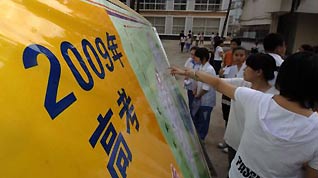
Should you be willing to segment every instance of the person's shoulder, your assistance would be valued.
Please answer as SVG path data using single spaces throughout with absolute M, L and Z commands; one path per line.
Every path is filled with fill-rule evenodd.
M 251 83 L 246 81 L 242 78 L 224 78 L 221 80 L 225 80 L 224 81 L 233 85 L 237 87 L 248 87 L 248 89 L 251 85 Z
M 213 75 L 217 75 L 216 74 L 215 70 L 212 65 L 208 63 L 205 68 L 206 68 L 206 71 L 213 74 Z
M 230 57 L 232 56 L 232 52 L 233 51 L 229 50 L 225 52 L 225 56 Z
M 238 72 L 238 68 L 237 65 L 230 65 L 232 66 L 228 66 L 228 70 L 232 72 L 234 72 L 232 71 Z
M 272 87 L 265 92 L 265 93 L 272 94 L 279 94 L 279 92 L 273 85 Z
M 237 96 L 235 97 L 236 99 L 238 95 L 239 96 L 243 96 L 244 98 L 247 97 L 255 99 L 253 100 L 258 100 L 263 97 L 270 97 L 272 96 L 267 96 L 267 95 L 260 91 L 256 90 L 246 87 L 238 87 L 235 92 L 235 96 Z
M 193 60 L 191 57 L 187 59 L 186 62 L 187 63 L 194 61 Z
M 267 53 L 270 55 L 275 59 L 277 67 L 278 66 L 280 66 L 283 62 L 283 60 L 281 56 L 277 54 L 273 53 Z
M 221 46 L 217 46 L 216 49 L 216 50 L 223 51 L 223 48 Z
M 189 66 L 190 68 L 193 60 L 192 58 L 188 58 L 187 61 L 186 61 L 184 66 L 189 68 Z

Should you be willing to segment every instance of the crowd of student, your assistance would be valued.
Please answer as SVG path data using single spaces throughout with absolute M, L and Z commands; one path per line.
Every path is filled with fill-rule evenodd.
M 179 44 L 181 48 L 181 53 L 185 52 L 189 52 L 192 45 L 197 47 L 201 45 L 202 46 L 204 45 L 205 37 L 204 32 L 201 32 L 195 35 L 191 30 L 189 30 L 187 35 L 186 36 L 183 30 L 182 30 L 179 35 L 179 40 L 180 40 Z M 211 44 L 213 47 L 214 41 L 218 41 L 222 39 L 221 38 L 218 33 L 214 34 L 214 32 L 212 32 L 211 39 Z M 185 47 L 185 51 L 184 49 Z
M 171 74 L 185 76 L 184 84 L 187 90 L 190 112 L 200 140 L 204 140 L 208 132 L 211 114 L 216 102 L 216 91 L 222 93 L 222 107 L 223 115 L 226 125 L 226 129 L 224 137 L 225 143 L 218 144 L 228 155 L 230 178 L 248 177 L 281 178 L 318 178 L 318 117 L 317 113 L 318 105 L 318 84 L 318 61 L 317 48 L 309 45 L 301 45 L 297 52 L 285 58 L 286 46 L 283 38 L 280 34 L 270 33 L 263 39 L 264 53 L 248 54 L 247 50 L 242 47 L 240 39 L 232 39 L 230 51 L 224 53 L 222 47 L 222 41 L 214 41 L 214 54 L 211 59 L 209 52 L 206 48 L 193 47 L 190 49 L 191 57 L 186 61 L 185 68 L 171 67 Z

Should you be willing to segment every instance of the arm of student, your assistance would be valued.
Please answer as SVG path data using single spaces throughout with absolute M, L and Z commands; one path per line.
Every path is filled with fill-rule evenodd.
M 237 87 L 246 87 L 250 88 L 251 87 L 251 83 L 246 81 L 242 78 L 222 78 L 222 80 L 226 82 L 227 83 L 228 83 Z
M 219 78 L 214 76 L 211 76 L 210 74 L 200 71 L 189 70 L 189 69 L 184 70 L 177 67 L 171 67 L 171 74 L 174 75 L 179 75 L 188 76 L 194 79 L 208 84 L 214 87 L 216 91 L 217 91 L 231 98 L 232 99 L 234 99 L 234 95 L 236 88 L 236 87 L 227 83 L 223 81 Z
M 224 57 L 224 52 L 223 51 L 219 51 L 219 55 L 222 59 L 223 63 L 224 61 L 223 62 Z
M 209 75 L 203 72 L 199 71 L 200 72 L 196 72 L 196 77 L 197 75 L 198 80 L 206 83 L 214 87 L 216 91 L 217 91 L 231 98 L 232 99 L 234 99 L 234 95 L 236 88 L 236 87 L 223 81 L 219 78 L 212 76 Z
M 305 171 L 305 178 L 318 178 L 318 152 L 316 152 L 314 156 L 314 158 L 304 165 Z
M 228 55 L 228 53 L 224 53 L 223 56 L 223 58 L 221 55 L 220 53 L 220 55 L 222 58 L 222 64 L 222 68 L 226 67 L 226 59 Z
M 318 178 L 318 171 L 314 169 L 307 165 L 305 168 L 305 178 Z
M 200 93 L 195 96 L 196 98 L 200 98 L 209 91 L 203 90 L 201 90 Z
M 221 78 L 225 76 L 223 75 L 227 74 L 225 73 L 225 69 L 223 68 L 221 68 L 219 72 L 219 75 Z

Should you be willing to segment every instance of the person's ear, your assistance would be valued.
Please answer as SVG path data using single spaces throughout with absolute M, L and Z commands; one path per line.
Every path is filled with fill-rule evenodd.
M 276 47 L 275 52 L 280 55 L 283 56 L 285 55 L 286 51 L 286 46 L 284 45 L 282 46 L 280 46 Z
M 263 70 L 261 69 L 257 70 L 256 71 L 257 76 L 262 76 L 263 74 Z

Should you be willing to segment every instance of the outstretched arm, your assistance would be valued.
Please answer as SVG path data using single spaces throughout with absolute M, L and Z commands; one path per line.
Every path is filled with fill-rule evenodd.
M 232 99 L 234 99 L 234 94 L 236 87 L 221 80 L 220 78 L 212 76 L 207 73 L 201 71 L 197 71 L 190 69 L 181 69 L 177 67 L 171 67 L 171 74 L 174 75 L 178 75 L 187 76 L 194 79 L 195 80 L 202 81 L 200 82 L 206 83 L 214 87 L 216 90 L 217 91 L 231 98 Z
M 314 169 L 307 165 L 306 164 L 305 171 L 305 178 L 318 178 L 318 171 Z

